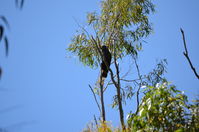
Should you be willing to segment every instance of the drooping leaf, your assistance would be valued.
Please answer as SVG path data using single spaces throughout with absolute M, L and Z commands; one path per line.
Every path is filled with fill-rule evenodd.
M 15 3 L 16 7 L 20 8 L 21 9 L 22 9 L 24 4 L 24 0 L 15 0 Z
M 6 23 L 5 24 L 9 30 L 10 27 L 8 21 L 5 16 L 0 16 L 0 19 L 4 22 L 2 23 Z
M 8 56 L 9 48 L 9 43 L 7 37 L 5 35 L 4 40 L 5 46 L 6 56 Z
M 18 7 L 19 0 L 15 0 L 15 6 Z
M 2 68 L 0 66 L 0 79 L 1 81 L 2 72 Z
M 0 43 L 3 37 L 4 32 L 4 28 L 1 24 L 0 27 Z
M 20 7 L 20 9 L 22 9 L 24 4 L 24 0 L 21 0 Z

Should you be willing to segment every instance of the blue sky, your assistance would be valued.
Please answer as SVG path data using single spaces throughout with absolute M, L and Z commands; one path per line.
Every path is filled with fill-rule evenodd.
M 6 128 L 8 131 L 25 132 L 68 132 L 66 131 L 75 132 L 80 131 L 87 126 L 85 125 L 93 120 L 93 115 L 99 116 L 98 110 L 88 85 L 89 84 L 93 85 L 96 81 L 99 74 L 99 69 L 91 69 L 82 65 L 76 57 L 67 58 L 68 53 L 65 51 L 72 37 L 78 28 L 75 18 L 81 24 L 85 24 L 87 12 L 99 11 L 100 5 L 100 1 L 96 0 L 75 0 L 71 1 L 67 0 L 33 0 L 35 1 L 26 0 L 22 11 L 15 8 L 14 0 L 0 0 L 0 15 L 5 15 L 10 23 L 10 29 L 6 33 L 8 36 L 10 44 L 10 50 L 8 58 L 6 58 L 3 44 L 0 45 L 0 63 L 3 68 L 3 77 L 0 83 L 0 127 Z M 199 1 L 193 0 L 169 0 L 165 1 L 155 1 L 156 9 L 156 13 L 150 17 L 155 32 L 146 39 L 147 43 L 144 46 L 144 51 L 140 52 L 139 63 L 142 73 L 147 73 L 153 68 L 158 60 L 166 58 L 168 61 L 168 67 L 166 76 L 170 82 L 176 85 L 178 89 L 183 90 L 189 96 L 190 100 L 195 98 L 199 93 L 199 82 L 194 75 L 189 66 L 187 61 L 183 55 L 183 45 L 180 30 L 180 26 L 184 29 L 190 57 L 197 71 L 199 72 L 199 62 L 198 57 L 199 43 L 199 30 L 198 26 L 199 20 L 198 11 Z M 117 111 L 110 108 L 111 100 L 110 96 L 115 92 L 114 89 L 108 89 L 105 95 L 106 103 L 107 119 L 115 125 L 119 125 L 119 119 Z M 124 107 L 125 114 L 135 107 L 135 102 Z

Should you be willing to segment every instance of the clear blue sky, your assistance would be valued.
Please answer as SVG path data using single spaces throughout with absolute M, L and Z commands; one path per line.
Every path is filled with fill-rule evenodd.
M 7 128 L 9 132 L 71 132 L 77 132 L 86 127 L 86 124 L 93 120 L 93 114 L 99 116 L 98 110 L 88 86 L 88 84 L 94 84 L 99 74 L 99 69 L 91 69 L 82 65 L 77 58 L 67 58 L 67 54 L 66 49 L 78 26 L 74 19 L 83 24 L 86 20 L 86 12 L 99 11 L 100 5 L 100 1 L 96 0 L 40 0 L 26 0 L 22 12 L 15 8 L 14 0 L 0 0 L 0 15 L 5 15 L 9 21 L 11 29 L 6 32 L 9 38 L 10 46 L 10 52 L 8 58 L 5 58 L 5 53 L 3 44 L 0 45 L 0 63 L 4 70 L 3 77 L 0 83 L 0 127 Z M 187 61 L 183 55 L 183 45 L 180 30 L 181 26 L 184 30 L 186 35 L 187 45 L 191 59 L 198 72 L 199 72 L 199 56 L 198 52 L 199 48 L 199 29 L 198 25 L 199 21 L 199 1 L 195 0 L 169 0 L 165 1 L 156 1 L 156 13 L 149 18 L 153 22 L 154 32 L 146 41 L 149 42 L 144 46 L 144 50 L 141 54 L 139 61 L 143 73 L 149 72 L 154 67 L 157 60 L 165 58 L 168 60 L 168 72 L 166 75 L 169 81 L 176 85 L 179 89 L 184 91 L 188 95 L 190 99 L 194 99 L 199 92 L 199 82 L 194 75 L 189 66 Z M 105 93 L 107 112 L 107 119 L 115 125 L 119 124 L 119 118 L 116 110 L 112 110 L 110 106 L 111 102 L 110 96 L 114 90 L 109 90 Z M 135 103 L 125 107 L 125 117 L 130 108 L 134 110 Z

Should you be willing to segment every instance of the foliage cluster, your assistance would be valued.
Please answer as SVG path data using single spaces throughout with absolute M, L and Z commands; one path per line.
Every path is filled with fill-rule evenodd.
M 127 120 L 128 128 L 127 126 L 126 130 L 118 129 L 111 127 L 108 123 L 103 125 L 95 126 L 95 130 L 94 127 L 88 127 L 85 131 L 92 132 L 90 131 L 107 132 L 112 132 L 112 131 L 116 132 L 120 131 L 133 132 L 137 131 L 140 132 L 145 132 L 150 131 L 157 132 L 161 131 L 186 132 L 186 131 L 195 132 L 199 131 L 199 100 L 194 101 L 194 103 L 190 104 L 188 103 L 187 96 L 182 92 L 178 90 L 177 89 L 174 85 L 172 85 L 165 81 L 164 83 L 157 83 L 156 86 L 147 86 L 141 91 L 145 93 L 143 97 L 139 107 L 139 110 L 137 114 L 133 113 L 129 113 Z

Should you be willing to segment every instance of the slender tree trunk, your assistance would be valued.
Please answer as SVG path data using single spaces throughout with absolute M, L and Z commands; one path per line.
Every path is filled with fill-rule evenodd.
M 123 130 L 125 130 L 124 117 L 123 113 L 124 115 L 122 104 L 121 90 L 120 79 L 119 68 L 119 64 L 117 64 L 115 54 L 114 56 L 114 62 L 116 70 L 117 82 L 117 87 L 116 85 L 117 92 L 118 106 L 119 108 L 120 120 L 122 127 Z
M 120 90 L 120 88 L 118 85 L 117 90 L 117 96 L 119 109 L 120 119 L 121 124 L 123 129 L 125 129 L 124 118 L 123 112 L 122 101 Z
M 100 95 L 101 109 L 101 114 L 102 120 L 104 123 L 106 119 L 105 115 L 105 111 L 104 100 L 104 96 L 103 92 L 104 94 L 103 88 L 104 84 L 104 80 L 100 74 L 100 83 L 99 81 L 100 85 Z

